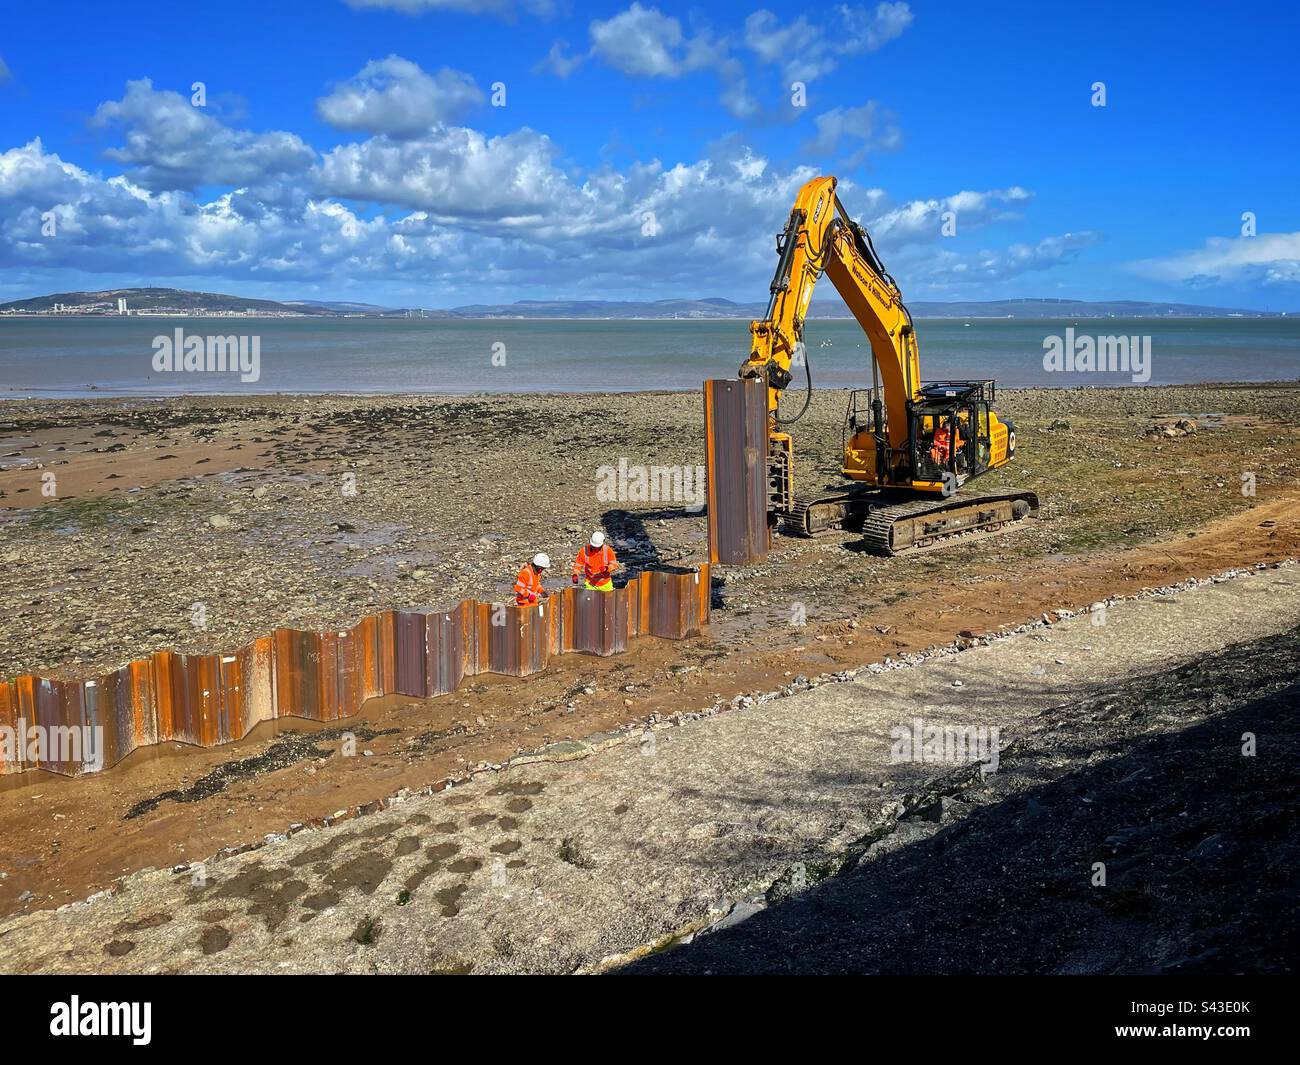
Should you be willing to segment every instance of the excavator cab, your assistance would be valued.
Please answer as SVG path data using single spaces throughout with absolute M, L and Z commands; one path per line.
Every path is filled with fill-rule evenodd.
M 949 494 L 966 481 L 993 467 L 993 432 L 997 419 L 991 410 L 995 387 L 992 381 L 933 382 L 921 386 L 917 399 L 908 404 L 909 430 L 905 449 L 890 449 L 887 438 L 887 410 L 875 390 L 862 389 L 851 392 L 845 427 L 845 476 L 881 487 Z
M 936 382 L 923 385 L 916 400 L 909 405 L 911 451 L 912 487 L 917 490 L 950 494 L 971 477 L 977 476 L 990 468 L 992 449 L 990 407 L 995 387 L 993 381 L 962 381 L 958 382 Z

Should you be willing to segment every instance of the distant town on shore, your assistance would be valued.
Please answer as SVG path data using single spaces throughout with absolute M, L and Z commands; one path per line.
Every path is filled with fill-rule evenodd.
M 707 320 L 763 318 L 766 304 L 735 302 L 724 298 L 668 299 L 653 301 L 587 300 L 522 300 L 507 304 L 474 304 L 445 309 L 418 307 L 390 307 L 358 302 L 307 300 L 278 301 L 170 288 L 148 287 L 57 293 L 0 304 L 0 316 L 208 317 L 295 318 L 347 317 L 443 319 L 661 319 Z M 1292 313 L 1145 301 L 1091 301 L 1068 299 L 1024 298 L 987 301 L 909 301 L 909 307 L 916 318 L 1068 318 L 1287 317 Z M 814 301 L 812 318 L 850 318 L 849 310 L 835 299 Z

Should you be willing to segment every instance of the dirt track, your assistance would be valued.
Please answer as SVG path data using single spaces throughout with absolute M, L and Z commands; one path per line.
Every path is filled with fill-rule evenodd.
M 736 697 L 1033 617 L 1239 565 L 1300 555 L 1300 390 L 1249 388 L 1006 393 L 999 406 L 1016 418 L 1022 443 L 1017 465 L 997 478 L 1041 494 L 1044 517 L 1033 529 L 914 559 L 879 560 L 854 553 L 851 537 L 816 543 L 780 540 L 769 564 L 725 575 L 710 636 L 678 645 L 647 641 L 630 656 L 602 661 L 573 658 L 526 682 L 490 677 L 447 700 L 379 700 L 355 720 L 367 757 L 342 758 L 335 739 L 284 744 L 265 732 L 214 752 L 173 748 L 142 752 L 100 777 L 68 782 L 45 775 L 0 783 L 0 911 L 60 905 L 138 868 L 196 860 L 302 821 L 461 773 L 467 766 L 627 724 L 728 703 Z M 1 594 L 14 608 L 0 618 L 5 675 L 37 668 L 71 676 L 165 646 L 191 651 L 226 649 L 276 625 L 331 626 L 392 606 L 430 606 L 507 585 L 519 558 L 539 546 L 562 558 L 593 523 L 611 527 L 632 565 L 699 557 L 704 521 L 674 508 L 604 504 L 593 491 L 595 466 L 619 460 L 665 465 L 699 462 L 698 396 L 494 398 L 477 400 L 270 400 L 255 409 L 234 402 L 5 404 L 0 409 L 9 454 L 18 436 L 49 448 L 125 444 L 122 450 L 82 457 L 67 497 L 0 513 Z M 803 434 L 804 481 L 826 475 L 838 445 L 843 396 L 820 397 Z M 1169 440 L 1144 434 L 1154 416 L 1222 412 L 1194 436 Z M 26 464 L 0 472 L 7 507 L 37 472 Z M 204 477 L 204 456 L 228 466 L 232 454 L 249 469 Z M 197 802 L 166 798 L 130 821 L 126 812 L 178 789 Z M 210 627 L 198 631 L 187 620 L 195 601 L 206 603 Z M 339 494 L 342 472 L 357 474 L 358 496 Z M 1257 497 L 1241 495 L 1241 472 L 1256 473 Z M 627 445 L 610 451 L 610 418 Z M 270 757 L 231 772 L 231 763 L 270 752 Z

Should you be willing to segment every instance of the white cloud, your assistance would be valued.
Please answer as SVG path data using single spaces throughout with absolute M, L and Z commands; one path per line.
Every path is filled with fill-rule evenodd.
M 715 65 L 722 56 L 719 45 L 706 31 L 688 37 L 677 18 L 663 15 L 658 9 L 634 2 L 628 9 L 606 20 L 593 20 L 589 28 L 593 52 L 612 67 L 629 75 L 674 78 Z
M 433 75 L 426 73 L 416 63 L 391 54 L 386 59 L 370 61 L 351 79 L 336 86 L 333 92 L 317 101 L 317 111 L 322 119 L 339 129 L 406 137 L 416 136 L 438 124 L 456 121 L 484 102 L 484 95 L 470 75 L 445 67 Z
M 270 204 L 244 188 L 201 203 L 182 191 L 154 193 L 121 177 L 102 179 L 45 151 L 39 140 L 0 154 L 0 267 L 35 269 L 72 269 L 84 273 L 131 273 L 154 277 L 203 276 L 228 279 L 282 279 L 296 281 L 344 276 L 397 277 L 411 271 L 418 273 L 447 252 L 447 239 L 434 236 L 416 237 L 410 243 L 423 262 L 419 267 L 396 253 L 392 243 L 398 227 L 381 216 L 365 219 L 339 204 L 304 194 Z M 55 235 L 42 236 L 42 215 L 52 210 L 56 219 Z
M 277 131 L 259 134 L 230 128 L 176 92 L 155 90 L 148 78 L 129 82 L 123 99 L 100 104 L 90 122 L 94 127 L 121 129 L 126 143 L 105 150 L 104 157 L 128 167 L 132 180 L 151 190 L 191 189 L 204 185 L 257 184 L 285 174 L 306 172 L 316 156 L 307 144 L 295 134 Z
M 992 285 L 1031 273 L 1045 271 L 1074 260 L 1080 251 L 1100 241 L 1101 235 L 1091 230 L 1047 237 L 1033 244 L 1017 243 L 1000 250 L 982 250 L 968 253 L 928 249 L 921 255 L 915 250 L 902 254 L 892 272 L 897 277 L 905 277 L 911 288 L 941 289 L 964 285 Z
M 873 219 L 869 227 L 878 243 L 895 246 L 940 239 L 945 213 L 954 213 L 958 233 L 1018 217 L 1016 208 L 1032 198 L 1032 194 L 1018 185 L 1001 190 L 963 191 L 945 197 L 913 200 L 885 211 Z
M 131 83 L 123 100 L 102 105 L 94 122 L 125 130 L 124 144 L 107 154 L 128 172 L 106 177 L 65 161 L 37 141 L 0 153 L 0 265 L 27 279 L 46 271 L 301 284 L 342 277 L 355 284 L 398 283 L 434 293 L 444 305 L 459 291 L 510 293 L 680 295 L 761 293 L 772 268 L 772 235 L 785 221 L 797 191 L 818 169 L 775 162 L 734 134 L 712 145 L 699 158 L 580 169 L 564 161 L 560 144 L 528 127 L 497 136 L 441 121 L 406 136 L 427 100 L 388 92 L 393 84 L 421 85 L 413 70 L 386 67 L 381 59 L 331 96 L 344 124 L 390 130 L 317 154 L 290 133 L 256 134 L 224 124 L 174 93 L 156 92 L 148 82 Z M 995 252 L 952 256 L 938 235 L 943 210 L 957 210 L 962 231 L 1013 216 L 1031 197 L 1022 188 L 963 192 L 896 205 L 882 190 L 864 188 L 841 182 L 843 200 L 865 222 L 900 279 L 1005 276 L 1065 260 L 1082 244 L 1074 234 Z M 818 129 L 837 145 L 881 140 L 882 114 L 866 107 L 838 109 Z M 57 235 L 41 235 L 42 213 L 55 213 Z M 227 190 L 205 197 L 196 190 L 224 183 Z
M 783 77 L 788 81 L 810 81 L 833 70 L 836 62 L 832 54 L 832 44 L 828 41 L 822 28 L 809 22 L 806 16 L 801 16 L 793 22 L 783 26 L 773 12 L 763 9 L 753 13 L 745 20 L 744 33 L 746 46 L 764 62 L 781 67 Z
M 858 54 L 874 52 L 890 41 L 900 37 L 914 19 L 907 2 L 880 2 L 871 12 L 864 8 L 853 8 L 843 4 L 837 8 L 846 32 L 846 38 L 842 46 L 845 54 Z
M 596 58 L 612 68 L 633 77 L 676 78 L 705 70 L 714 72 L 722 85 L 720 102 L 732 117 L 751 123 L 766 124 L 795 121 L 799 113 L 791 107 L 765 108 L 750 87 L 750 74 L 758 65 L 740 55 L 742 44 L 765 65 L 778 67 L 784 82 L 777 96 L 784 100 L 793 81 L 808 82 L 835 69 L 844 57 L 874 51 L 901 34 L 913 19 L 907 2 L 879 3 L 874 10 L 841 5 L 823 23 L 802 16 L 784 26 L 776 14 L 762 8 L 747 17 L 740 39 L 715 33 L 705 25 L 688 34 L 679 19 L 635 1 L 627 9 L 607 19 L 594 19 L 589 26 L 590 50 L 583 54 L 571 54 L 566 42 L 555 42 L 545 58 L 533 68 L 566 78 L 587 59 Z
M 814 80 L 833 71 L 844 57 L 874 52 L 902 34 L 914 19 L 907 2 L 881 2 L 873 10 L 845 5 L 835 7 L 835 17 L 820 16 L 814 21 L 803 15 L 784 26 L 777 15 L 766 9 L 755 11 L 745 20 L 744 37 L 746 46 L 765 63 L 779 66 L 786 82 Z
M 848 150 L 840 161 L 846 167 L 857 167 L 872 151 L 893 151 L 901 144 L 901 133 L 892 114 L 882 108 L 875 100 L 858 107 L 837 107 L 815 117 L 817 136 L 803 145 L 804 153 L 829 158 L 834 157 L 843 150 Z
M 563 79 L 569 77 L 591 54 L 570 54 L 567 42 L 557 40 L 552 45 L 546 57 L 534 66 L 534 73 L 548 71 Z
M 573 195 L 571 183 L 553 161 L 558 152 L 548 137 L 525 128 L 500 137 L 490 137 L 469 128 L 443 127 L 422 138 L 400 141 L 382 137 L 334 148 L 324 156 L 320 168 L 320 186 L 331 195 L 399 205 L 427 211 L 440 218 L 493 218 L 505 226 L 558 209 Z
M 295 177 L 270 194 L 241 187 L 204 203 L 184 191 L 152 191 L 123 177 L 105 179 L 59 159 L 36 141 L 0 154 L 0 267 L 240 280 L 404 279 L 448 291 L 469 283 L 501 290 L 594 291 L 714 291 L 720 254 L 726 254 L 731 276 L 752 278 L 757 287 L 770 268 L 770 233 L 784 218 L 799 186 L 814 174 L 809 168 L 779 171 L 747 147 L 732 141 L 692 164 L 639 163 L 619 171 L 604 167 L 576 181 L 553 165 L 554 145 L 532 130 L 492 139 L 472 130 L 448 129 L 438 141 L 399 141 L 382 138 L 336 149 L 322 162 L 320 177 L 359 199 L 381 204 L 423 205 L 408 213 L 365 215 Z M 54 210 L 59 223 L 56 236 L 41 237 L 42 212 Z M 642 234 L 647 211 L 656 217 L 655 237 Z M 421 172 L 420 180 L 400 180 L 401 173 Z
M 13 75 L 10 69 L 7 65 L 2 56 L 0 56 L 0 85 L 12 79 Z
M 1155 279 L 1185 282 L 1199 287 L 1230 282 L 1252 281 L 1270 285 L 1300 283 L 1300 232 L 1280 232 L 1228 238 L 1209 238 L 1202 248 L 1183 252 L 1166 257 L 1138 261 L 1130 266 L 1135 272 Z

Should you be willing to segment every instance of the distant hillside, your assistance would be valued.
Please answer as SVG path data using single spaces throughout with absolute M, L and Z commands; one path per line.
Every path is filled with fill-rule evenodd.
M 1167 317 L 1222 317 L 1232 315 L 1251 317 L 1275 317 L 1275 313 L 1240 309 L 1144 301 L 1088 301 L 1065 299 L 1043 299 L 1028 298 L 1015 300 L 938 302 L 932 301 L 908 302 L 915 317 L 1001 317 L 1024 318 Z
M 341 315 L 353 315 L 357 314 L 375 316 L 405 315 L 405 309 L 398 309 L 390 307 L 359 302 L 337 301 L 294 300 L 285 302 L 290 308 L 313 308 Z M 444 317 L 447 312 L 435 312 Z
M 213 293 L 151 287 L 93 291 L 63 292 L 0 304 L 0 313 L 53 313 L 57 304 L 67 313 L 94 313 L 117 314 L 118 299 L 126 299 L 128 311 L 196 313 L 245 313 L 291 315 L 329 315 L 334 312 L 310 305 L 291 305 L 275 301 Z
M 1197 317 L 1221 317 L 1231 315 L 1266 317 L 1276 316 L 1269 312 L 1142 301 L 1088 301 L 1057 299 L 1020 299 L 992 301 L 914 301 L 907 304 L 915 317 L 950 318 L 992 317 L 1013 318 Z M 508 304 L 480 304 L 456 307 L 450 312 L 453 316 L 467 318 L 560 318 L 755 319 L 766 313 L 766 303 L 739 303 L 719 298 L 695 300 L 673 299 L 649 302 L 584 300 L 520 301 Z M 809 316 L 816 319 L 850 318 L 849 310 L 835 298 L 815 300 Z
M 575 300 L 523 300 L 508 304 L 476 304 L 452 308 L 451 315 L 468 318 L 735 318 L 760 316 L 766 309 L 755 304 L 739 304 L 723 298 L 668 299 L 649 302 L 639 301 Z
M 309 300 L 277 301 L 214 293 L 154 287 L 58 293 L 0 304 L 0 314 L 53 314 L 58 304 L 62 313 L 116 315 L 118 299 L 125 298 L 129 313 L 236 314 L 326 317 L 351 316 L 444 319 L 756 319 L 766 312 L 766 302 L 740 303 L 723 298 L 671 299 L 652 301 L 587 300 L 523 300 L 505 304 L 471 304 L 446 310 L 393 308 L 361 302 Z M 1029 298 L 991 301 L 909 301 L 911 312 L 918 318 L 1016 318 L 1020 319 L 1138 317 L 1277 317 L 1275 313 L 1229 308 L 1143 301 L 1092 301 Z M 811 319 L 849 319 L 848 309 L 831 294 L 813 301 Z

